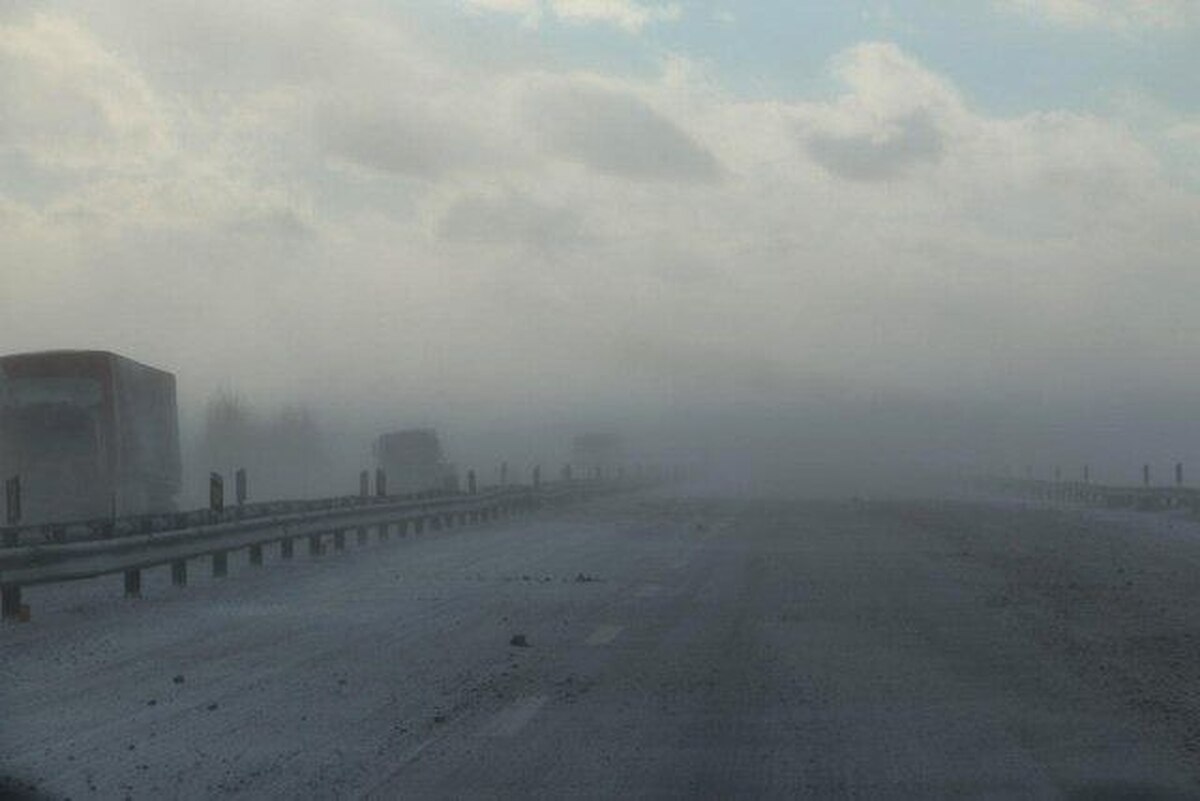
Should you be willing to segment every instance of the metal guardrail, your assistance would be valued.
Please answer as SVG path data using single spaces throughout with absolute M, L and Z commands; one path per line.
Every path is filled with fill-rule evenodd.
M 135 535 L 185 529 L 228 522 L 299 513 L 313 513 L 373 504 L 388 504 L 403 500 L 416 501 L 457 496 L 435 491 L 399 496 L 338 496 L 331 498 L 259 502 L 228 507 L 219 512 L 207 508 L 188 511 L 150 513 L 113 518 L 109 517 L 0 526 L 0 548 L 18 547 L 22 545 L 102 540 Z
M 1068 502 L 1098 505 L 1114 508 L 1130 508 L 1149 511 L 1182 508 L 1188 508 L 1200 511 L 1200 488 L 1179 486 L 1172 487 L 1160 486 L 1115 486 L 1078 482 L 1002 479 L 990 479 L 983 483 L 986 488 L 999 491 L 1005 494 L 1052 502 Z
M 345 549 L 348 533 L 353 532 L 359 544 L 366 544 L 373 528 L 381 539 L 387 539 L 393 531 L 402 535 L 409 529 L 416 533 L 501 518 L 546 504 L 559 503 L 624 487 L 618 485 L 589 482 L 564 482 L 536 487 L 515 487 L 487 490 L 475 495 L 459 495 L 418 499 L 343 499 L 331 499 L 327 505 L 310 510 L 293 511 L 206 523 L 202 525 L 71 541 L 16 545 L 0 550 L 0 591 L 4 619 L 29 619 L 29 608 L 21 602 L 21 587 L 64 582 L 123 572 L 126 596 L 137 597 L 141 591 L 141 570 L 170 564 L 173 584 L 186 586 L 188 560 L 211 556 L 213 576 L 226 575 L 228 553 L 247 548 L 251 565 L 262 565 L 264 546 L 278 543 L 282 559 L 292 558 L 296 539 L 307 540 L 310 555 L 323 554 L 328 538 L 336 551 Z

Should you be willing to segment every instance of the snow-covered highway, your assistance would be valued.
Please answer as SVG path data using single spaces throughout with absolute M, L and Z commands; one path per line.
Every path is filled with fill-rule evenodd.
M 166 569 L 147 572 L 140 601 L 121 599 L 118 578 L 30 589 L 33 622 L 0 628 L 0 767 L 10 791 L 35 798 L 979 798 L 1186 798 L 1200 793 L 1200 526 L 1178 518 L 945 503 L 808 503 L 697 498 L 662 491 L 489 525 L 414 536 L 282 563 L 269 553 L 266 570 L 231 562 L 229 577 L 173 588 Z

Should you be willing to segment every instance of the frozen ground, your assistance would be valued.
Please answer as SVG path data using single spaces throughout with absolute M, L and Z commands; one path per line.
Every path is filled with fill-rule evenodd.
M 1200 526 L 1180 518 L 956 503 L 810 504 L 657 496 L 600 502 L 572 512 L 355 547 L 344 554 L 269 563 L 263 571 L 232 563 L 229 578 L 175 590 L 163 575 L 147 575 L 143 600 L 121 600 L 119 578 L 27 592 L 34 622 L 0 628 L 0 772 L 32 798 L 754 798 L 1200 798 Z

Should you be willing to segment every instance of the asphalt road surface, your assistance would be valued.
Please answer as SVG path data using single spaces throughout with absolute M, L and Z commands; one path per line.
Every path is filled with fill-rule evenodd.
M 1200 526 L 1183 518 L 954 503 L 811 503 L 690 498 L 682 493 L 615 499 L 486 526 L 420 535 L 284 563 L 269 555 L 264 570 L 231 563 L 230 577 L 172 589 L 165 571 L 147 574 L 143 600 L 120 599 L 120 578 L 26 591 L 34 621 L 0 628 L 0 764 L 8 794 L 33 798 L 967 798 L 1163 799 L 1200 797 Z

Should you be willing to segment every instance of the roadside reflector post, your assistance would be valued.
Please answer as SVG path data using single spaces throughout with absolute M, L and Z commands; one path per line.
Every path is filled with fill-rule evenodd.
M 375 472 L 376 495 L 380 498 L 384 498 L 387 497 L 387 480 L 385 471 L 379 467 Z
M 224 501 L 223 478 L 219 473 L 211 471 L 209 491 L 210 511 L 218 516 L 223 512 L 224 506 Z
M 1143 482 L 1144 486 L 1150 486 L 1151 481 L 1150 466 L 1149 464 L 1143 464 Z
M 1175 464 L 1175 482 L 1177 486 L 1183 486 L 1184 481 L 1183 468 L 1183 464 L 1180 462 Z
M 21 589 L 20 585 L 3 585 L 0 589 L 0 616 L 6 620 L 20 620 L 22 616 Z
M 503 461 L 501 465 L 500 472 L 500 484 L 502 487 L 507 485 L 507 481 L 508 465 L 507 461 Z
M 212 574 L 214 578 L 219 578 L 227 575 L 227 551 L 217 551 L 212 554 Z
M 136 599 L 141 597 L 141 570 L 135 568 L 124 571 L 124 594 L 126 598 Z
M 245 468 L 238 468 L 235 474 L 235 480 L 236 502 L 238 506 L 244 505 L 248 497 L 248 486 L 247 473 Z
M 1090 468 L 1087 464 L 1083 468 L 1083 483 L 1090 483 Z
M 360 498 L 364 501 L 368 499 L 370 495 L 370 473 L 366 470 L 360 471 Z
M 532 481 L 534 489 L 540 488 L 541 480 L 541 476 L 540 465 L 536 465 L 533 469 L 532 476 Z
M 172 585 L 179 587 L 183 587 L 187 585 L 187 564 L 186 560 L 177 560 L 171 563 L 171 567 Z
M 22 514 L 21 505 L 21 480 L 19 475 L 15 475 L 5 480 L 6 508 L 6 521 L 8 525 L 13 526 L 18 525 L 21 521 Z
M 477 494 L 477 483 L 475 471 L 473 469 L 468 471 L 467 477 L 468 487 L 468 494 L 473 495 Z

